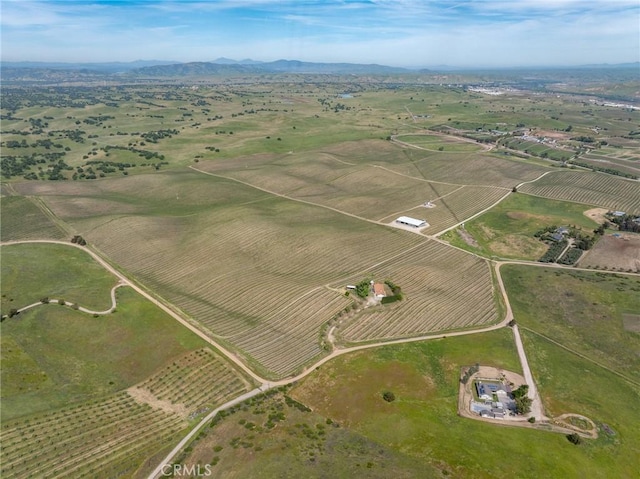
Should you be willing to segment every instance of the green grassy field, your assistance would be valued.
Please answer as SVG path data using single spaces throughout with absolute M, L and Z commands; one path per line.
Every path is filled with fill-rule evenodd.
M 546 410 L 553 415 L 575 413 L 587 416 L 595 422 L 598 428 L 599 437 L 595 440 L 584 440 L 580 446 L 571 445 L 563 436 L 557 435 L 561 443 L 557 447 L 549 447 L 546 455 L 540 458 L 557 469 L 552 475 L 560 474 L 564 477 L 591 477 L 595 478 L 634 477 L 640 467 L 640 434 L 636 426 L 639 419 L 637 405 L 640 400 L 640 386 L 632 385 L 608 371 L 565 350 L 525 330 L 521 330 L 530 365 Z M 590 354 L 586 346 L 580 352 Z
M 442 238 L 454 245 L 484 256 L 536 260 L 540 258 L 549 247 L 533 236 L 536 232 L 548 226 L 563 226 L 574 225 L 590 235 L 600 225 L 583 214 L 590 206 L 547 199 L 516 193 L 509 196 L 489 211 L 464 225 L 465 230 L 477 244 L 477 246 L 467 243 L 458 231 L 447 232 Z
M 562 406 L 552 409 L 555 414 L 567 412 L 583 413 L 597 421 L 608 421 L 615 430 L 624 420 L 616 438 L 604 437 L 577 447 L 568 442 L 564 435 L 540 430 L 503 427 L 459 417 L 456 413 L 459 368 L 476 362 L 519 372 L 520 368 L 514 348 L 511 332 L 506 329 L 489 333 L 411 345 L 387 347 L 342 357 L 324 366 L 294 389 L 291 395 L 315 411 L 366 437 L 394 450 L 421 460 L 428 466 L 436 467 L 451 477 L 493 477 L 497 474 L 528 478 L 543 477 L 625 477 L 637 467 L 637 432 L 633 430 L 637 393 L 623 381 L 579 358 L 571 358 L 573 376 L 561 372 L 565 358 L 562 350 L 552 345 L 553 353 L 561 356 L 535 357 L 534 375 L 539 369 L 546 379 L 541 382 L 541 390 L 546 404 L 562 397 Z M 590 387 L 577 372 L 581 367 L 590 371 L 599 400 L 587 410 L 579 406 L 589 402 Z M 397 399 L 389 404 L 381 398 L 383 391 L 393 391 Z M 582 398 L 564 393 L 574 389 L 583 393 Z M 609 392 L 618 398 L 609 405 L 606 399 Z M 562 393 L 553 387 L 562 384 Z M 504 460 L 510 457 L 518 460 Z
M 514 265 L 503 265 L 501 270 L 516 320 L 520 325 L 550 338 L 573 350 L 630 378 L 640 384 L 640 359 L 637 353 L 640 349 L 640 335 L 624 329 L 622 315 L 640 312 L 640 281 L 637 277 L 593 272 L 565 271 Z
M 203 346 L 204 342 L 133 291 L 122 287 L 117 293 L 118 305 L 117 311 L 107 316 L 95 318 L 91 315 L 55 305 L 41 306 L 4 321 L 2 327 L 2 395 L 2 416 L 4 420 L 115 392 L 141 381 L 168 361 L 185 352 Z
M 439 470 L 373 439 L 367 438 L 316 413 L 298 408 L 280 392 L 268 397 L 258 397 L 234 408 L 220 418 L 212 428 L 206 426 L 183 454 L 177 458 L 177 463 L 189 466 L 200 465 L 202 471 L 210 471 L 209 477 L 221 478 L 263 477 L 267 478 L 298 477 L 320 478 L 327 477 L 407 478 L 422 477 L 434 478 L 443 477 Z M 140 474 L 136 477 L 146 477 Z
M 117 278 L 105 270 L 87 253 L 75 247 L 56 244 L 16 244 L 1 246 L 0 251 L 1 264 L 2 298 L 2 314 L 7 314 L 10 308 L 20 308 L 37 302 L 46 297 L 53 299 L 63 299 L 67 302 L 78 304 L 88 309 L 100 311 L 107 310 L 111 305 L 110 289 L 117 284 Z

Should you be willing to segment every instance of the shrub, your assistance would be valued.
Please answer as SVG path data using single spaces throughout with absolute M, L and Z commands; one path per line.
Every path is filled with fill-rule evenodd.
M 388 402 L 392 402 L 395 400 L 395 396 L 393 392 L 387 391 L 385 391 L 382 395 L 383 399 Z
M 569 434 L 566 436 L 568 440 L 572 443 L 576 445 L 578 445 L 582 443 L 582 438 L 576 433 L 571 433 L 573 434 Z

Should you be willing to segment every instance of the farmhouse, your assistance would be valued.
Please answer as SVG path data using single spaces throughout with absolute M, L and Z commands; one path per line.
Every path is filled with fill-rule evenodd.
M 476 381 L 475 385 L 477 394 L 479 398 L 483 400 L 488 401 L 492 400 L 494 394 L 505 396 L 509 393 L 508 387 L 500 383 L 485 383 L 481 381 Z
M 419 228 L 429 226 L 427 222 L 426 221 L 421 219 L 417 219 L 405 216 L 401 216 L 396 219 L 396 222 L 401 224 L 410 226 L 415 228 Z
M 377 298 L 382 298 L 386 296 L 386 294 L 384 284 L 380 283 L 375 283 L 373 284 L 373 288 L 374 296 Z

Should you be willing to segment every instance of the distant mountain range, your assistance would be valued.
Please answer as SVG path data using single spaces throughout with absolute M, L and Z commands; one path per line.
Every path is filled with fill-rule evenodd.
M 152 60 L 141 60 L 130 62 L 84 63 L 40 62 L 0 62 L 0 76 L 3 81 L 24 82 L 58 81 L 66 75 L 71 80 L 143 80 L 157 78 L 176 78 L 271 74 L 323 74 L 346 75 L 369 75 L 418 74 L 439 72 L 444 73 L 499 72 L 510 75 L 534 71 L 551 73 L 555 77 L 562 69 L 566 72 L 577 71 L 594 71 L 625 70 L 624 77 L 634 77 L 640 70 L 640 62 L 611 65 L 605 64 L 568 67 L 475 68 L 458 68 L 441 65 L 430 70 L 393 67 L 375 64 L 305 62 L 296 60 L 280 60 L 269 62 L 262 62 L 249 59 L 237 60 L 222 57 L 209 62 L 192 62 L 184 63 L 172 61 Z
M 129 76 L 142 77 L 172 77 L 239 74 L 279 73 L 340 74 L 378 74 L 407 73 L 413 71 L 408 69 L 373 64 L 337 63 L 323 63 L 305 62 L 294 60 L 279 60 L 271 62 L 261 62 L 248 59 L 238 61 L 226 58 L 219 58 L 211 62 L 191 62 L 185 63 L 166 61 L 144 61 L 100 63 L 70 63 L 48 62 L 2 62 L 1 69 L 22 69 L 81 70 L 87 72 L 117 73 Z

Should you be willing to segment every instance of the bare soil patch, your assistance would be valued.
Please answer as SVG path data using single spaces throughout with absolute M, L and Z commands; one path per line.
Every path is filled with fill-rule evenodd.
M 568 139 L 572 136 L 571 135 L 564 133 L 556 131 L 544 130 L 538 130 L 535 132 L 536 136 L 542 136 L 550 138 L 564 140 Z
M 183 417 L 187 416 L 188 412 L 187 408 L 181 403 L 174 404 L 169 401 L 159 399 L 148 390 L 139 388 L 135 386 L 127 390 L 130 396 L 134 398 L 137 402 L 147 404 L 153 408 L 162 410 L 169 413 L 177 414 Z
M 631 332 L 640 333 L 640 314 L 623 314 L 623 326 L 625 330 Z
M 479 246 L 477 242 L 469 232 L 464 229 L 458 227 L 457 231 L 460 237 L 464 240 L 467 245 L 478 248 L 477 247 Z
M 608 210 L 604 208 L 594 208 L 588 210 L 584 212 L 584 215 L 596 222 L 600 224 L 604 223 L 606 219 L 604 215 L 609 211 L 610 210 Z
M 562 427 L 574 430 L 584 436 L 594 438 L 598 437 L 597 427 L 593 421 L 587 417 L 577 414 L 567 413 L 559 416 L 553 419 L 554 423 Z
M 490 249 L 499 256 L 512 256 L 516 255 L 521 256 L 523 255 L 531 259 L 536 259 L 544 254 L 547 248 L 547 246 L 542 242 L 535 238 L 521 235 L 511 234 L 499 238 L 493 241 L 489 245 Z
M 612 235 L 606 235 L 601 238 L 593 249 L 588 252 L 579 263 L 581 267 L 585 267 L 602 269 L 637 272 L 640 272 L 640 235 L 629 233 L 621 233 L 616 236 Z

